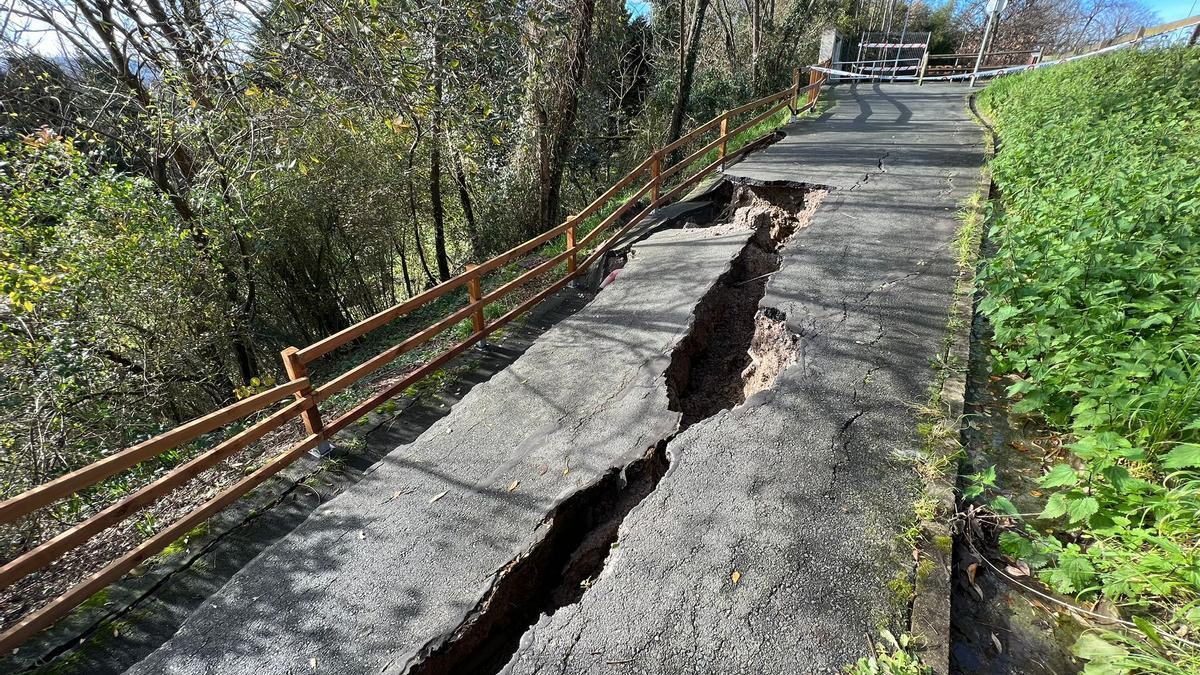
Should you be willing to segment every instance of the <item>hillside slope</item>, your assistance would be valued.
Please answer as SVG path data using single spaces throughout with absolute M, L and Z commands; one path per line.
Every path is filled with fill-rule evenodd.
M 1012 412 L 1041 414 L 1068 451 L 1047 452 L 1041 486 L 1045 509 L 1027 522 L 1015 517 L 1000 543 L 1007 553 L 1027 560 L 1046 584 L 1090 607 L 1099 602 L 1115 608 L 1139 632 L 1125 638 L 1112 634 L 1085 636 L 1075 649 L 1082 658 L 1104 655 L 1104 672 L 1195 672 L 1200 664 L 1195 648 L 1175 638 L 1194 641 L 1200 621 L 1200 222 L 1200 48 L 1117 53 L 1006 78 L 991 84 L 978 99 L 996 126 L 1002 145 L 991 166 L 999 195 L 989 237 L 996 250 L 981 266 L 985 296 L 979 307 L 995 327 L 993 373 L 1017 376 L 1007 393 L 1017 401 Z M 1011 501 L 993 500 L 996 511 L 1011 509 Z M 1087 672 L 1101 668 L 1097 658 Z

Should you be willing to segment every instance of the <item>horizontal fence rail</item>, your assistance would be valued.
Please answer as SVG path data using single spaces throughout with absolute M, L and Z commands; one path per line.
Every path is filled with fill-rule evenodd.
M 795 115 L 813 109 L 827 77 L 812 69 L 804 86 L 796 69 L 792 86 L 725 112 L 657 150 L 580 211 L 558 225 L 407 300 L 303 348 L 288 347 L 280 354 L 289 380 L 47 482 L 0 503 L 0 525 L 10 523 L 203 436 L 260 414 L 262 418 L 137 490 L 0 566 L 0 587 L 6 587 L 43 568 L 106 529 L 116 525 L 289 422 L 300 418 L 305 428 L 305 436 L 260 467 L 16 623 L 0 635 L 0 649 L 7 652 L 143 562 L 311 450 L 321 447 L 340 431 L 500 329 L 592 267 L 626 235 L 656 209 L 682 197 L 703 178 L 755 147 L 756 138 L 729 152 L 729 142 L 788 107 Z M 309 364 L 456 291 L 466 288 L 467 304 L 317 387 L 306 374 Z M 320 404 L 469 318 L 472 326 L 469 335 L 327 423 L 321 419 Z M 485 294 L 481 283 L 485 276 L 565 235 L 566 248 Z M 536 279 L 548 275 L 565 264 L 566 274 L 493 320 L 487 320 L 486 309 Z M 625 200 L 580 238 L 579 226 L 618 198 Z M 677 160 L 672 158 L 714 130 L 717 136 Z M 715 150 L 717 158 L 686 174 Z M 740 117 L 758 112 L 732 128 Z
M 1188 42 L 1189 45 L 1195 45 L 1200 34 L 1200 14 L 1150 27 L 1144 27 L 1137 30 L 1102 42 L 1081 46 L 1073 51 L 1046 56 L 1044 60 L 1056 60 L 1125 43 L 1135 43 L 1179 30 L 1191 27 L 1195 28 Z
M 1072 50 L 1049 55 L 1040 47 L 1027 50 L 996 50 L 983 53 L 970 52 L 935 54 L 927 51 L 919 58 L 900 58 L 899 47 L 911 48 L 926 47 L 924 43 L 911 43 L 906 45 L 882 43 L 863 43 L 861 47 L 888 48 L 898 49 L 895 57 L 839 61 L 823 72 L 838 79 L 902 82 L 915 81 L 921 85 L 927 80 L 945 81 L 969 78 L 973 87 L 977 78 L 989 78 L 1029 69 L 1038 68 L 1105 53 L 1128 47 L 1138 48 L 1149 41 L 1179 31 L 1190 29 L 1190 35 L 1179 39 L 1190 47 L 1200 42 L 1200 14 L 1150 27 L 1145 27 L 1104 41 L 1078 46 Z

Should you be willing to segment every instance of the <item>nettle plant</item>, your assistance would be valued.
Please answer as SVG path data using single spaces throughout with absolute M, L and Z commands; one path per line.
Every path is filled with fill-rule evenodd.
M 1200 177 L 1200 50 L 1180 48 L 1097 57 L 1000 80 L 985 89 L 980 100 L 995 120 L 1005 147 L 992 163 L 993 177 L 1003 196 L 989 236 L 999 247 L 980 272 L 987 295 L 979 307 L 995 327 L 994 371 L 1015 376 L 1013 413 L 1039 414 L 1064 435 L 1071 453 L 1042 478 L 1048 501 L 1035 523 L 1005 534 L 1000 542 L 1008 553 L 1028 560 L 1057 591 L 1082 597 L 1102 594 L 1130 615 L 1147 614 L 1200 629 Z

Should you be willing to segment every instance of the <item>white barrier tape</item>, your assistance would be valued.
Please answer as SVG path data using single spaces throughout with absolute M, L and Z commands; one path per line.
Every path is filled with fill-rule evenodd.
M 923 78 L 913 75 L 904 75 L 888 76 L 888 80 L 905 81 L 916 81 L 920 79 L 927 81 L 948 81 L 971 78 L 972 73 L 957 74 L 940 76 L 927 76 Z M 827 74 L 854 79 L 875 79 L 876 75 L 855 73 L 816 66 L 810 66 L 810 69 Z M 974 76 L 981 78 L 1033 68 L 1029 65 L 1020 65 L 1006 68 L 981 71 Z
M 919 65 L 910 65 L 912 66 L 864 67 L 856 67 L 856 72 L 880 72 L 911 71 L 915 71 L 919 69 Z
M 901 59 L 891 58 L 866 60 L 842 61 L 833 64 L 843 66 L 861 64 L 887 63 L 906 62 L 918 62 L 922 59 L 918 57 L 916 58 L 899 58 Z
M 1083 58 L 1114 51 L 1125 48 L 1138 43 L 1138 40 L 1132 40 L 1125 42 L 1116 44 L 1095 51 L 1063 58 L 1048 62 L 1044 62 L 1037 65 L 1049 65 L 1077 60 Z
M 924 43 L 865 43 L 860 45 L 862 48 L 924 48 L 928 45 Z

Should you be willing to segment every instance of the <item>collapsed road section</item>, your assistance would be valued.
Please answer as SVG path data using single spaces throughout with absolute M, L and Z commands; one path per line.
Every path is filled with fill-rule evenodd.
M 332 671 L 461 670 L 503 666 L 526 626 L 558 605 L 573 603 L 603 561 L 622 515 L 651 491 L 666 466 L 662 441 L 677 432 L 683 415 L 666 373 L 696 322 L 697 306 L 726 280 L 742 280 L 748 269 L 739 262 L 756 234 L 747 227 L 730 224 L 722 227 L 672 229 L 648 237 L 634 245 L 624 270 L 589 305 L 548 332 L 508 368 L 477 387 L 420 438 L 388 455 L 358 484 L 324 506 L 295 531 L 250 562 L 186 621 L 172 638 L 131 670 L 144 673 Z
M 670 410 L 681 413 L 676 431 L 646 450 L 646 455 L 623 467 L 615 467 L 600 480 L 561 503 L 541 526 L 546 532 L 539 542 L 503 570 L 490 591 L 450 636 L 438 636 L 396 672 L 424 675 L 495 673 L 517 650 L 522 634 L 541 617 L 580 600 L 600 572 L 611 551 L 619 546 L 618 530 L 626 515 L 656 488 L 672 461 L 671 438 L 687 427 L 743 402 L 746 395 L 769 387 L 778 373 L 795 361 L 798 339 L 783 332 L 779 320 L 757 310 L 769 276 L 779 269 L 786 241 L 805 224 L 825 193 L 794 188 L 737 187 L 717 223 L 691 231 L 716 235 L 740 233 L 746 243 L 696 306 L 686 334 L 672 350 L 664 375 Z
M 735 167 L 750 187 L 730 192 L 723 215 L 645 237 L 632 246 L 626 265 L 590 305 L 546 333 L 513 365 L 475 388 L 416 441 L 393 451 L 367 476 L 245 567 L 132 671 L 140 673 L 411 672 L 607 673 L 612 672 L 836 672 L 869 650 L 867 639 L 881 626 L 904 632 L 916 563 L 903 541 L 917 488 L 915 473 L 896 458 L 916 454 L 916 404 L 925 401 L 954 283 L 954 209 L 970 189 L 983 152 L 958 90 L 873 86 L 838 92 L 839 106 L 805 134 L 794 133 Z M 814 214 L 815 194 L 793 188 L 822 184 L 832 187 Z

